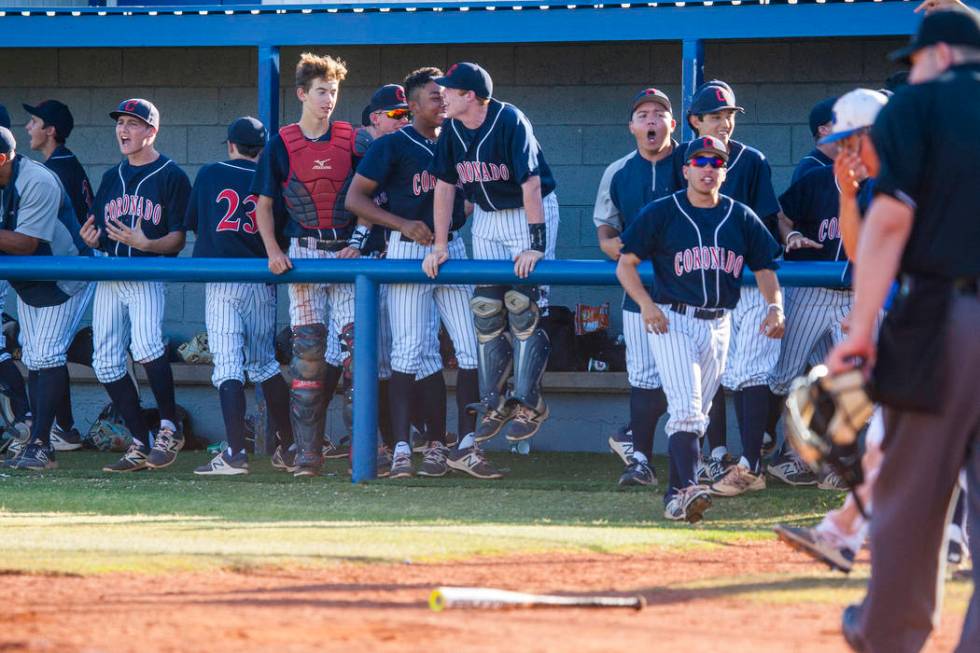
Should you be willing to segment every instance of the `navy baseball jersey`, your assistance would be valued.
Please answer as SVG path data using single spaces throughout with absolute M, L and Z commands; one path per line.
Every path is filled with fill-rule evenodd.
M 370 231 L 361 248 L 361 252 L 365 255 L 382 254 L 386 252 L 388 240 L 390 235 L 390 230 L 382 225 L 371 225 Z M 357 166 L 355 172 L 359 172 L 363 164 L 363 158 L 375 140 L 366 127 L 356 129 L 354 148 L 354 154 L 357 158 Z M 387 210 L 388 201 L 386 192 L 382 189 L 378 189 L 373 197 L 375 204 Z
M 668 156 L 654 163 L 639 155 L 638 151 L 634 151 L 609 165 L 604 173 L 599 185 L 593 218 L 595 226 L 608 225 L 623 234 L 643 208 L 651 202 L 677 190 L 672 168 L 672 157 Z M 628 311 L 639 312 L 639 307 L 627 293 L 624 298 L 623 309 Z M 673 147 L 677 147 L 676 142 L 672 142 Z
M 760 151 L 733 140 L 728 143 L 729 151 L 726 178 L 720 189 L 721 193 L 748 206 L 765 224 L 771 233 L 777 233 L 775 218 L 780 209 L 771 179 L 771 168 L 765 157 Z M 681 171 L 684 164 L 685 144 L 675 150 L 674 158 L 675 172 L 679 188 L 686 188 L 686 182 Z
M 276 204 L 283 205 L 283 184 L 290 175 L 290 164 L 289 155 L 281 135 L 277 132 L 272 137 L 260 156 L 251 190 L 256 195 L 262 195 L 272 198 Z M 334 208 L 335 213 L 347 213 L 343 206 L 343 200 L 360 158 L 355 147 L 351 152 L 352 163 L 351 170 L 342 190 L 337 194 L 337 204 Z M 284 225 L 284 235 L 289 238 L 299 238 L 312 236 L 311 231 L 290 218 Z M 315 139 L 306 139 L 313 142 L 325 142 L 331 139 L 331 127 L 324 134 Z
M 56 147 L 49 158 L 43 164 L 53 171 L 59 178 L 70 200 L 77 221 L 80 225 L 84 223 L 91 210 L 94 200 L 91 185 L 84 169 L 74 154 L 62 144 Z
M 373 142 L 357 169 L 357 173 L 377 183 L 379 193 L 383 194 L 386 200 L 385 209 L 403 219 L 423 221 L 433 231 L 433 198 L 436 178 L 429 170 L 435 155 L 436 143 L 427 139 L 412 126 L 408 125 L 397 131 L 382 137 Z M 456 193 L 452 223 L 449 231 L 459 230 L 465 222 L 464 203 L 462 194 Z
M 198 233 L 192 256 L 199 257 L 246 258 L 267 256 L 255 219 L 255 211 L 258 198 L 251 190 L 257 164 L 247 160 L 236 159 L 207 165 L 198 174 L 192 189 L 185 220 L 186 229 Z
M 815 148 L 802 158 L 798 163 L 791 178 L 791 185 L 795 183 L 811 170 L 833 165 L 833 160 L 817 148 Z
M 813 169 L 792 185 L 779 199 L 783 212 L 793 224 L 793 228 L 807 238 L 822 245 L 822 249 L 804 248 L 785 251 L 785 260 L 817 261 L 835 261 L 847 259 L 843 248 L 839 220 L 839 192 L 832 167 L 824 166 Z
M 155 162 L 139 166 L 133 166 L 124 160 L 104 174 L 93 205 L 96 227 L 102 230 L 100 248 L 110 256 L 125 257 L 159 256 L 154 253 L 135 249 L 109 238 L 105 228 L 106 220 L 113 217 L 132 229 L 140 219 L 142 229 L 147 238 L 158 239 L 172 232 L 184 230 L 184 220 L 191 186 L 187 175 L 177 164 L 166 156 L 160 155 Z
M 542 198 L 554 191 L 555 182 L 530 123 L 521 111 L 512 105 L 491 99 L 485 120 L 477 129 L 471 130 L 455 119 L 445 119 L 435 150 L 431 171 L 438 179 L 462 187 L 465 198 L 487 211 L 523 208 L 523 193 L 521 185 L 532 176 L 540 177 Z
M 748 206 L 722 195 L 718 205 L 709 209 L 694 207 L 689 201 L 685 191 L 681 190 L 647 205 L 623 235 L 623 251 L 652 262 L 656 283 L 652 297 L 655 302 L 663 304 L 680 303 L 700 307 L 733 309 L 738 302 L 741 290 L 743 270 L 778 269 L 776 261 L 780 248 L 762 222 Z

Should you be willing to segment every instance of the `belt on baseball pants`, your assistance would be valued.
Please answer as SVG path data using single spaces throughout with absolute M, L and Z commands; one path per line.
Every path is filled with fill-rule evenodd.
M 310 237 L 297 238 L 297 245 L 304 248 L 332 252 L 337 252 L 349 246 L 348 240 L 323 240 Z
M 674 303 L 670 305 L 670 310 L 674 312 L 691 316 L 697 319 L 706 320 L 714 320 L 722 317 L 726 314 L 726 309 L 708 309 L 695 307 L 681 303 Z
M 451 242 L 458 236 L 458 231 L 452 231 L 448 233 L 447 242 Z M 403 238 L 399 233 L 399 237 L 402 242 L 414 242 L 409 238 L 405 237 Z

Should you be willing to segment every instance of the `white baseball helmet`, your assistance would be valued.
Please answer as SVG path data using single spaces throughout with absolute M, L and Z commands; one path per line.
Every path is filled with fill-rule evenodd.
M 831 134 L 821 139 L 818 144 L 823 144 L 837 141 L 847 137 L 860 130 L 872 126 L 880 110 L 888 101 L 888 97 L 881 92 L 863 88 L 859 88 L 845 94 L 836 101 L 833 107 L 833 124 Z

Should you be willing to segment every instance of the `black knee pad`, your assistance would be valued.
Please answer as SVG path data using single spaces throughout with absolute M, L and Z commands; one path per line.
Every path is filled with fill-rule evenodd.
M 506 328 L 506 320 L 504 306 L 504 298 L 505 290 L 503 286 L 478 286 L 470 300 L 470 306 L 474 316 L 474 324 L 479 342 L 484 343 L 492 340 L 504 332 Z
M 537 302 L 538 292 L 536 287 L 530 286 L 516 286 L 505 293 L 504 302 L 507 309 L 510 329 L 517 340 L 525 340 L 531 337 L 537 328 L 540 317 L 540 312 Z

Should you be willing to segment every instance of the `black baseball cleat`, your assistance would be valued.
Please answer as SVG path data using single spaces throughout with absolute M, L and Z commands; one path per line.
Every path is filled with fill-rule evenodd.
M 621 488 L 647 486 L 655 486 L 658 482 L 653 469 L 646 461 L 641 461 L 630 456 L 629 463 L 619 479 L 618 486 Z
M 172 464 L 176 459 L 178 452 L 184 447 L 184 438 L 173 430 L 167 427 L 161 427 L 157 433 L 155 438 L 154 445 L 146 459 L 146 466 L 153 469 L 163 468 Z
M 447 464 L 450 469 L 462 472 L 479 479 L 490 480 L 502 478 L 503 474 L 492 465 L 477 445 L 465 449 L 453 448 L 447 457 Z
M 29 443 L 20 455 L 8 462 L 7 467 L 11 469 L 35 471 L 42 471 L 56 469 L 58 465 L 55 459 L 54 452 L 49 450 L 43 445 L 38 442 Z
M 481 443 L 496 436 L 502 429 L 515 415 L 516 406 L 509 402 L 502 402 L 502 405 L 496 408 L 488 408 L 482 403 L 468 405 L 467 409 L 482 413 L 477 423 L 474 435 L 476 442 Z
M 66 431 L 55 425 L 51 430 L 50 435 L 50 440 L 51 446 L 54 451 L 74 451 L 82 448 L 82 439 L 79 431 L 75 428 L 71 428 Z
M 146 462 L 149 451 L 147 448 L 134 443 L 129 448 L 125 454 L 116 462 L 103 467 L 101 471 L 108 472 L 133 472 L 148 469 Z
M 517 442 L 532 438 L 539 430 L 544 421 L 549 417 L 550 412 L 543 399 L 539 399 L 537 408 L 533 409 L 519 403 L 513 413 L 513 417 L 508 425 L 507 432 L 505 436 L 508 441 Z

